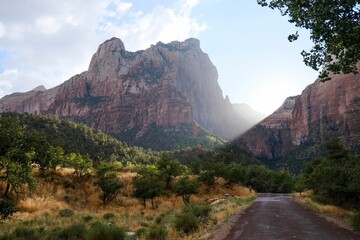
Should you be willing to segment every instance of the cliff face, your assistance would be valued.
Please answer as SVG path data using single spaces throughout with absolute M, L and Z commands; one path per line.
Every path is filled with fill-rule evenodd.
M 92 58 L 88 70 L 71 78 L 62 84 L 50 90 L 38 88 L 26 93 L 17 93 L 6 96 L 0 100 L 0 111 L 28 112 L 33 114 L 54 115 L 61 119 L 68 119 L 98 128 L 109 134 L 116 134 L 136 128 L 140 128 L 137 137 L 144 135 L 152 125 L 164 128 L 182 125 L 188 125 L 196 135 L 198 125 L 226 139 L 232 139 L 245 130 L 241 123 L 242 119 L 234 111 L 230 102 L 222 97 L 222 92 L 217 81 L 217 71 L 207 55 L 201 51 L 199 41 L 195 39 L 189 39 L 183 42 L 172 42 L 168 44 L 158 43 L 143 51 L 131 52 L 126 51 L 121 39 L 113 38 L 100 45 L 97 51 Z
M 286 99 L 281 107 L 277 109 L 274 113 L 267 117 L 259 123 L 252 128 L 246 132 L 239 138 L 233 141 L 235 142 L 233 143 L 244 146 L 252 152 L 256 157 L 268 159 L 277 159 L 282 157 L 292 146 L 291 135 L 291 131 L 292 113 L 296 100 L 298 96 L 290 97 Z
M 253 152 L 255 156 L 270 159 L 277 159 L 285 157 L 294 150 L 306 147 L 308 153 L 304 154 L 304 159 L 308 156 L 314 156 L 317 147 L 335 137 L 340 139 L 345 146 L 355 152 L 360 153 L 360 75 L 336 75 L 332 76 L 332 80 L 324 83 L 317 80 L 306 88 L 300 96 L 287 99 L 281 108 L 248 131 L 234 142 L 245 145 Z

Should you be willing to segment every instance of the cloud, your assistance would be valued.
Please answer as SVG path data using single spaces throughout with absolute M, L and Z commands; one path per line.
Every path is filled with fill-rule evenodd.
M 8 1 L 0 0 L 0 50 L 6 52 L 6 58 L 1 60 L 0 69 L 17 69 L 17 75 L 9 70 L 5 70 L 0 76 L 1 91 L 0 96 L 16 91 L 26 91 L 40 85 L 50 88 L 87 69 L 91 56 L 96 50 L 98 45 L 107 39 L 115 36 L 123 40 L 126 48 L 133 51 L 146 48 L 159 41 L 168 42 L 175 40 L 183 40 L 189 37 L 196 37 L 199 32 L 204 31 L 207 27 L 206 23 L 201 23 L 192 16 L 192 9 L 198 4 L 198 0 L 179 0 L 175 6 L 154 5 L 148 9 L 142 9 L 140 4 L 136 4 L 136 1 L 108 0 L 89 0 L 85 3 L 80 0 L 47 1 L 29 0 L 25 1 L 17 0 Z

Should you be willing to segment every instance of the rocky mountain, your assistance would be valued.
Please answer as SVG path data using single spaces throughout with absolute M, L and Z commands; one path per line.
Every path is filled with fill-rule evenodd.
M 6 96 L 0 100 L 0 112 L 9 111 L 21 113 L 25 112 L 42 115 L 53 115 L 61 119 L 84 123 L 124 140 L 135 141 L 144 137 L 155 129 L 156 135 L 160 135 L 158 130 L 163 133 L 184 131 L 191 135 L 196 136 L 204 129 L 225 139 L 232 139 L 245 131 L 247 126 L 241 123 L 246 120 L 235 112 L 228 98 L 224 98 L 217 80 L 218 76 L 217 71 L 207 55 L 200 49 L 200 42 L 196 39 L 188 39 L 183 42 L 176 41 L 166 44 L 160 42 L 145 50 L 131 52 L 126 50 L 122 41 L 117 38 L 112 38 L 99 46 L 97 51 L 92 57 L 88 70 L 71 78 L 58 86 L 48 90 L 41 86 L 27 93 L 16 93 Z
M 299 161 L 304 162 L 321 153 L 321 145 L 334 138 L 339 138 L 344 145 L 349 149 L 358 154 L 360 154 L 360 75 L 347 74 L 349 75 L 333 75 L 331 81 L 323 83 L 318 80 L 304 89 L 300 96 L 291 97 L 285 100 L 284 104 L 276 111 L 271 115 L 249 130 L 240 137 L 234 141 L 237 145 L 245 146 L 258 158 L 274 160 L 279 159 L 288 159 L 288 161 Z

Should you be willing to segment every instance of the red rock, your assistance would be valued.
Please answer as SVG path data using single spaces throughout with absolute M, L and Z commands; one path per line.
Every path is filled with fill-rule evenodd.
M 12 94 L 0 99 L 0 112 L 6 111 L 23 112 L 45 115 L 54 115 L 59 118 L 84 123 L 92 127 L 98 128 L 106 133 L 114 134 L 136 128 L 141 128 L 136 137 L 141 137 L 148 131 L 148 127 L 153 124 L 164 128 L 181 125 L 188 125 L 195 135 L 198 131 L 200 126 L 226 139 L 230 139 L 239 135 L 246 128 L 242 124 L 242 118 L 235 113 L 230 102 L 222 96 L 222 92 L 217 81 L 218 76 L 217 71 L 207 55 L 200 48 L 200 42 L 195 39 L 189 39 L 183 42 L 172 42 L 168 44 L 158 43 L 143 51 L 131 52 L 126 51 L 123 43 L 120 39 L 112 38 L 99 46 L 97 52 L 93 55 L 88 70 L 71 78 L 53 89 Z

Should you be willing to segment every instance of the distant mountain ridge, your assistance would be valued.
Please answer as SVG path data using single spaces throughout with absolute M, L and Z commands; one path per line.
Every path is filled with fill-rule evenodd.
M 223 97 L 221 89 L 217 81 L 218 75 L 215 67 L 210 60 L 207 54 L 203 53 L 200 47 L 200 42 L 196 39 L 188 39 L 183 42 L 176 41 L 166 44 L 160 42 L 147 49 L 134 52 L 126 51 L 123 42 L 117 38 L 112 38 L 100 45 L 91 60 L 88 71 L 74 76 L 58 86 L 48 90 L 41 86 L 25 93 L 16 93 L 3 97 L 0 101 L 0 112 L 9 111 L 21 113 L 25 112 L 37 115 L 53 115 L 61 119 L 84 123 L 89 126 L 101 129 L 105 133 L 133 142 L 144 137 L 154 129 L 160 129 L 161 136 L 156 132 L 158 137 L 170 138 L 180 131 L 185 132 L 187 136 L 194 136 L 203 135 L 203 129 L 222 138 L 230 140 L 236 137 L 250 127 L 247 120 L 236 112 L 228 99 Z M 127 140 L 124 136 L 131 138 Z

